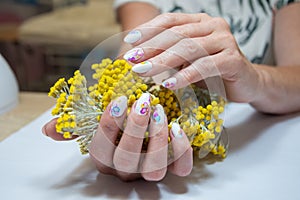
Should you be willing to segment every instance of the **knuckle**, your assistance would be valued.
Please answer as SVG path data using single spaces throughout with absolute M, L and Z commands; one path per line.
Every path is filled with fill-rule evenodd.
M 175 13 L 166 13 L 162 14 L 157 17 L 158 19 L 159 20 L 165 23 L 166 24 L 171 24 L 175 21 L 177 17 L 176 17 Z
M 173 56 L 172 52 L 168 50 L 165 51 L 158 56 L 157 55 L 153 61 L 157 66 L 164 67 L 169 67 L 166 64 L 166 60 L 172 56 Z
M 180 26 L 175 26 L 169 29 L 171 31 L 170 34 L 175 36 L 177 38 L 183 38 L 188 36 L 191 28 L 190 24 L 186 24 L 188 25 Z
M 113 159 L 113 163 L 116 169 L 123 172 L 130 173 L 135 173 L 137 172 L 139 157 L 137 154 L 131 153 L 124 150 L 122 150 L 119 148 L 117 148 Z
M 156 65 L 161 66 L 163 66 L 165 62 L 164 58 L 162 57 L 164 57 L 163 54 L 161 55 L 156 57 L 154 61 L 153 61 Z
M 243 57 L 241 55 L 240 51 L 234 48 L 229 48 L 226 50 L 227 58 L 230 58 L 231 62 L 236 63 L 241 63 L 243 61 Z
M 149 122 L 150 117 L 149 114 L 145 115 L 146 116 L 141 116 L 135 113 L 130 113 L 130 114 L 127 120 L 127 124 L 125 129 L 127 129 L 128 126 L 130 128 L 127 130 L 136 131 L 134 132 L 138 131 L 143 132 L 148 124 Z M 149 112 L 152 110 L 147 111 Z M 131 128 L 133 129 L 130 129 Z
M 180 36 L 185 35 L 185 30 L 180 26 L 175 26 L 169 29 L 171 34 L 176 36 L 177 37 L 182 37 Z
M 211 18 L 210 15 L 209 15 L 206 13 L 199 13 L 199 15 L 200 17 L 205 19 L 210 18 Z
M 192 55 L 196 54 L 199 50 L 200 48 L 198 44 L 193 39 L 189 38 L 186 38 L 182 39 L 179 43 L 179 47 L 184 49 L 186 51 L 187 55 Z
M 226 32 L 222 35 L 225 42 L 226 41 L 230 43 L 230 44 L 234 44 L 235 46 L 236 42 L 235 38 L 232 33 L 231 35 L 231 32 L 227 31 L 229 32 Z
M 194 82 L 196 72 L 195 74 L 195 70 L 194 70 L 190 67 L 188 67 L 182 70 L 181 71 L 181 75 L 183 79 L 183 81 L 190 84 Z
M 115 123 L 110 120 L 106 121 L 105 123 L 101 123 L 100 125 L 101 129 L 99 129 L 106 133 L 116 132 L 118 129 L 118 127 Z
M 220 17 L 216 17 L 212 19 L 212 21 L 215 25 L 216 27 L 220 27 L 222 29 L 226 29 L 226 30 L 230 29 L 229 25 L 225 19 Z
M 158 143 L 161 143 L 166 141 L 168 137 L 167 134 L 166 134 L 162 131 L 161 130 L 157 131 L 151 132 L 151 139 Z
M 171 28 L 170 29 L 172 35 L 175 35 L 175 37 L 179 38 L 194 37 L 195 35 L 195 33 L 197 33 L 199 28 L 199 24 L 195 23 L 189 23 L 187 24 L 182 25 L 178 26 L 175 26 Z

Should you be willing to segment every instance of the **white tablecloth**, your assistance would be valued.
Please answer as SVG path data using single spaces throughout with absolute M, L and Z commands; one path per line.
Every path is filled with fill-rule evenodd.
M 127 183 L 121 181 L 116 177 L 100 174 L 96 170 L 93 164 L 88 157 L 80 155 L 76 142 L 55 142 L 42 135 L 40 130 L 43 124 L 51 118 L 50 112 L 47 112 L 28 125 L 0 143 L 0 199 L 9 200 L 27 199 L 34 200 L 109 199 L 194 199 L 217 200 L 223 199 L 238 200 L 268 199 L 277 200 L 300 200 L 300 153 L 298 149 L 300 138 L 300 113 L 283 116 L 273 116 L 260 114 L 246 104 L 229 104 L 225 122 L 230 139 L 230 152 L 225 161 L 209 165 L 196 163 L 191 175 L 184 178 L 176 177 L 170 174 L 161 182 L 148 182 L 141 180 Z

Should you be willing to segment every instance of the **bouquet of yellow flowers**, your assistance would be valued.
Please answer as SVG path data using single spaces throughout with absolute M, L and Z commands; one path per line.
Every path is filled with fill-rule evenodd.
M 101 63 L 96 63 L 91 65 L 92 70 L 94 70 L 93 77 L 96 81 L 95 85 L 88 86 L 86 78 L 79 70 L 75 71 L 74 76 L 67 80 L 63 78 L 59 79 L 50 89 L 49 96 L 56 98 L 57 102 L 52 111 L 52 115 L 58 116 L 56 127 L 57 132 L 62 134 L 64 138 L 70 138 L 73 136 L 78 136 L 77 140 L 82 154 L 88 153 L 90 141 L 96 132 L 102 114 L 110 102 L 116 98 L 123 95 L 127 97 L 128 101 L 128 113 L 134 102 L 145 92 L 150 93 L 151 99 L 151 107 L 161 103 L 163 107 L 169 123 L 169 129 L 173 122 L 177 122 L 188 137 L 195 152 L 201 159 L 209 154 L 215 155 L 225 159 L 228 145 L 221 140 L 221 136 L 223 132 L 223 121 L 222 116 L 226 102 L 221 96 L 214 94 L 210 94 L 208 90 L 199 88 L 192 85 L 189 89 L 181 89 L 173 91 L 156 84 L 152 80 L 143 79 L 131 71 L 132 65 L 125 60 L 117 60 L 113 61 L 107 58 L 102 60 Z M 146 131 L 143 148 L 147 148 L 148 136 Z

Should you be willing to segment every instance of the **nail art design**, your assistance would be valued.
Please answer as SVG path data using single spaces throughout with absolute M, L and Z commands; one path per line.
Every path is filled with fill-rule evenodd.
M 136 103 L 135 112 L 140 115 L 144 115 L 148 114 L 148 113 L 150 109 L 150 94 L 148 93 L 143 93 Z
M 138 60 L 142 57 L 144 56 L 144 52 L 142 48 L 135 48 L 131 50 L 126 53 L 123 57 L 124 59 L 129 61 L 134 62 Z
M 136 30 L 133 30 L 129 32 L 125 37 L 123 41 L 130 44 L 134 43 L 141 39 L 142 35 L 140 31 Z
M 137 73 L 144 73 L 150 71 L 152 68 L 152 63 L 148 61 L 143 61 L 145 62 L 142 62 L 133 66 L 132 71 L 136 72 Z
M 164 81 L 163 80 L 162 86 L 166 88 L 170 88 L 175 86 L 177 82 L 176 78 L 173 77 L 168 79 Z
M 165 115 L 163 107 L 159 104 L 157 104 L 153 112 L 152 117 L 152 118 L 156 124 L 160 124 L 164 123 L 165 117 Z
M 183 136 L 183 132 L 178 123 L 174 122 L 172 124 L 171 131 L 174 137 L 177 138 L 182 138 Z
M 115 100 L 113 101 L 110 111 L 111 116 L 116 117 L 120 117 L 124 112 L 127 107 L 127 97 L 125 96 L 121 96 L 119 97 Z

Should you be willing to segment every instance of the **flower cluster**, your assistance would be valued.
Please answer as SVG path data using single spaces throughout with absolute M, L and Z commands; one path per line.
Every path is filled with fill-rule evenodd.
M 196 100 L 184 89 L 172 91 L 154 83 L 149 79 L 143 79 L 131 71 L 132 66 L 126 60 L 116 60 L 104 59 L 99 63 L 95 63 L 91 67 L 95 72 L 92 77 L 98 82 L 88 87 L 85 77 L 77 70 L 72 78 L 67 81 L 63 78 L 59 79 L 50 90 L 49 96 L 56 98 L 57 102 L 52 114 L 58 116 L 56 128 L 57 132 L 62 134 L 66 138 L 72 138 L 78 136 L 78 140 L 82 154 L 88 153 L 88 147 L 91 140 L 95 133 L 102 114 L 110 102 L 114 99 L 123 95 L 127 97 L 128 101 L 128 113 L 135 101 L 145 92 L 151 93 L 151 107 L 159 103 L 163 106 L 171 128 L 171 124 L 176 121 L 187 135 L 190 140 L 191 146 L 201 159 L 210 153 L 218 156 L 222 158 L 226 158 L 227 149 L 227 145 L 223 143 L 220 137 L 223 131 L 223 121 L 221 116 L 224 111 L 225 101 L 220 96 L 211 94 L 206 90 L 194 86 L 192 91 L 196 93 Z M 147 148 L 148 139 L 148 134 L 146 133 L 143 147 Z M 122 132 L 119 133 L 121 138 Z

